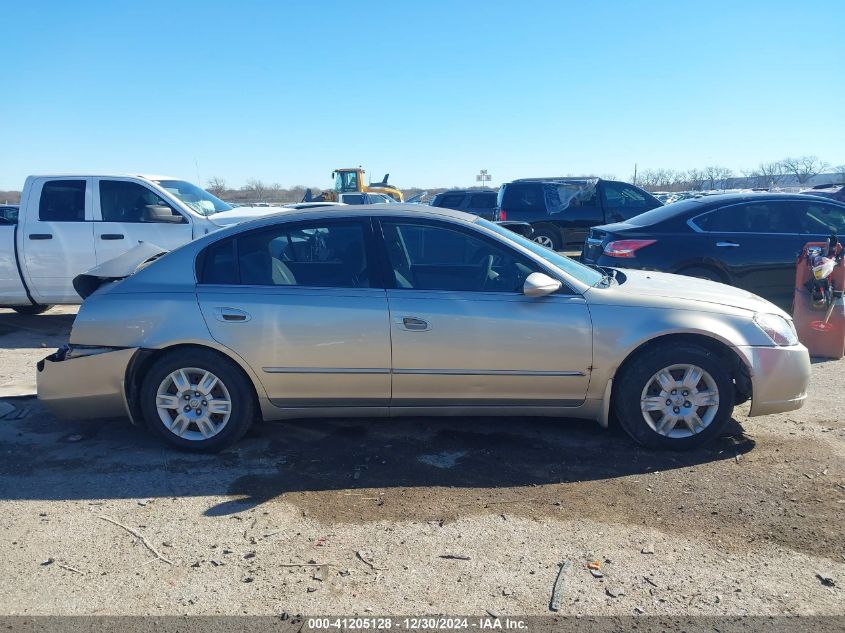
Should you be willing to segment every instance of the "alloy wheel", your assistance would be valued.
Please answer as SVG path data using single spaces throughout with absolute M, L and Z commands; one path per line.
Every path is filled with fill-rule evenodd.
M 230 394 L 224 383 L 210 371 L 198 368 L 180 368 L 168 374 L 160 384 L 156 393 L 156 407 L 159 417 L 166 428 L 176 436 L 188 440 L 196 441 L 210 438 L 220 433 L 229 421 L 232 411 L 232 402 Z
M 545 235 L 540 235 L 533 238 L 533 241 L 549 249 L 553 249 L 554 245 L 553 240 L 549 237 Z
M 662 369 L 654 374 L 647 382 L 641 394 L 641 409 L 643 417 L 649 426 L 660 435 L 672 438 L 683 438 L 698 434 L 708 427 L 715 417 L 719 408 L 719 390 L 715 381 L 709 373 L 700 367 L 690 364 L 676 364 Z

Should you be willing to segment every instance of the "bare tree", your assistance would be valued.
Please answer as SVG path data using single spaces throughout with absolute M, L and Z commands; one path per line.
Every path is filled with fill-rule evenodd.
M 245 191 L 255 199 L 259 201 L 264 201 L 267 196 L 268 188 L 261 180 L 253 178 L 248 180 L 241 190 Z
M 815 156 L 803 156 L 795 158 L 787 158 L 781 161 L 784 171 L 787 173 L 795 176 L 799 184 L 804 184 L 817 175 L 821 173 L 826 169 L 829 168 L 829 164 L 821 160 Z
M 707 179 L 702 169 L 694 169 L 687 170 L 686 175 L 686 183 L 689 189 L 695 191 L 700 191 Z
M 207 191 L 208 191 L 214 195 L 219 197 L 225 194 L 228 189 L 225 181 L 223 178 L 215 176 L 208 180 L 206 186 Z
M 723 189 L 726 188 L 726 183 L 727 179 L 732 177 L 733 171 L 728 168 L 717 166 L 707 166 L 703 171 L 704 181 L 708 183 L 709 189 L 713 190 L 719 187 Z
M 835 167 L 833 170 L 837 183 L 845 183 L 845 164 Z
M 763 187 L 768 187 L 780 185 L 784 180 L 787 175 L 783 164 L 780 160 L 775 162 L 761 163 L 756 170 L 752 172 L 756 182 L 754 186 Z

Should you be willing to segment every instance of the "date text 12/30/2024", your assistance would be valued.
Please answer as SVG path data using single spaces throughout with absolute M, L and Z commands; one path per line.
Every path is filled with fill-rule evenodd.
M 367 630 L 399 630 L 420 631 L 433 630 L 525 630 L 529 627 L 525 621 L 517 618 L 501 617 L 437 617 L 431 616 L 409 617 L 369 617 L 323 617 L 307 618 L 305 624 L 305 630 L 311 632 L 339 630 L 344 631 Z

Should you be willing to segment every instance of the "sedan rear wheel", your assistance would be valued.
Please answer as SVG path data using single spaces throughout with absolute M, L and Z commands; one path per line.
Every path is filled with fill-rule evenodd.
M 175 446 L 192 451 L 211 452 L 220 450 L 236 442 L 246 431 L 253 420 L 254 407 L 250 384 L 239 368 L 226 358 L 211 351 L 191 350 L 183 353 L 171 352 L 155 362 L 147 374 L 141 389 L 141 405 L 147 425 L 158 435 Z
M 639 443 L 653 448 L 684 449 L 699 446 L 718 436 L 729 421 L 733 410 L 734 388 L 732 379 L 722 360 L 711 351 L 697 346 L 687 345 L 671 347 L 667 345 L 644 352 L 632 360 L 618 377 L 618 387 L 614 391 L 614 409 L 622 427 Z

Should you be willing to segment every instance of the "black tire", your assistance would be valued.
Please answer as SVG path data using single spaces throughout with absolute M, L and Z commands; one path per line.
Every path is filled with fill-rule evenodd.
M 22 315 L 38 315 L 43 313 L 47 311 L 53 307 L 52 305 L 32 304 L 33 305 L 20 306 L 16 306 L 11 308 L 16 312 Z
M 642 352 L 627 364 L 618 377 L 613 393 L 613 407 L 621 427 L 638 443 L 649 448 L 672 450 L 685 450 L 699 447 L 718 437 L 731 419 L 735 398 L 732 378 L 723 361 L 711 351 L 695 345 L 673 345 L 669 343 Z M 709 424 L 697 433 L 684 437 L 670 437 L 660 434 L 648 424 L 641 409 L 641 401 L 644 390 L 655 375 L 663 369 L 680 364 L 694 365 L 709 374 L 718 390 L 719 402 L 716 412 Z
M 240 367 L 222 355 L 209 350 L 194 349 L 174 351 L 166 354 L 154 362 L 144 377 L 139 394 L 142 413 L 147 426 L 152 432 L 171 444 L 181 449 L 193 452 L 217 452 L 235 443 L 247 432 L 255 417 L 256 412 L 252 386 Z M 194 368 L 212 372 L 219 380 L 228 392 L 231 405 L 230 417 L 219 432 L 205 439 L 188 439 L 178 436 L 167 428 L 160 416 L 156 405 L 158 388 L 171 373 L 185 368 Z M 197 433 L 200 427 L 195 426 Z
M 705 267 L 691 267 L 679 271 L 678 274 L 682 275 L 722 283 L 726 283 L 724 277 L 717 271 L 713 269 Z
M 561 250 L 562 246 L 562 241 L 560 233 L 557 229 L 546 225 L 540 225 L 538 226 L 534 226 L 534 231 L 530 239 L 555 251 Z

